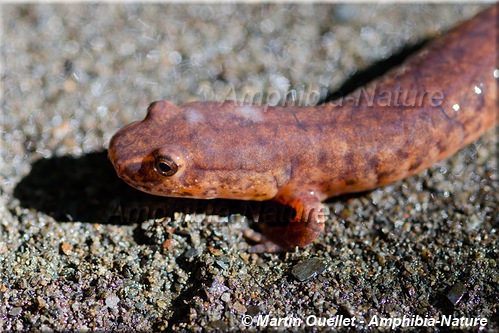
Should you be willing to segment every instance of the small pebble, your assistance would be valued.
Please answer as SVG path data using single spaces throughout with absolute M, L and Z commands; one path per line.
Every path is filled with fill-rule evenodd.
M 292 268 L 291 274 L 298 280 L 302 282 L 311 278 L 324 272 L 326 268 L 324 261 L 318 258 L 310 258 L 301 261 Z
M 191 248 L 185 252 L 185 257 L 188 258 L 196 257 L 198 254 L 198 250 L 197 252 L 196 248 Z
M 14 307 L 9 313 L 9 315 L 15 317 L 19 315 L 21 313 L 22 309 L 21 307 Z
M 459 282 L 454 285 L 453 286 L 446 295 L 447 298 L 454 306 L 458 304 L 466 291 L 466 288 L 464 284 L 460 282 Z
M 228 326 L 224 321 L 220 320 L 216 320 L 216 321 L 211 322 L 209 326 L 214 329 L 219 330 L 227 330 Z
M 106 298 L 105 303 L 107 307 L 112 308 L 116 307 L 120 300 L 120 298 L 116 296 L 110 296 Z
M 165 302 L 161 300 L 158 300 L 156 303 L 156 304 L 159 308 L 163 309 L 167 308 L 168 304 Z
M 62 242 L 61 245 L 61 250 L 64 254 L 68 255 L 71 254 L 72 250 L 72 245 L 66 242 Z
M 225 302 L 229 302 L 231 297 L 230 298 L 230 293 L 223 293 L 221 297 L 221 300 Z
M 235 302 L 233 305 L 233 309 L 238 312 L 240 313 L 244 313 L 247 312 L 247 308 L 242 304 L 238 302 Z

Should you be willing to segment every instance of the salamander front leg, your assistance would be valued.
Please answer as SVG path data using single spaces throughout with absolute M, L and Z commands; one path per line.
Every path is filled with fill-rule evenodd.
M 250 248 L 250 252 L 255 252 L 259 253 L 266 252 L 281 252 L 290 250 L 296 246 L 303 247 L 314 241 L 324 230 L 324 223 L 326 218 L 323 212 L 320 200 L 316 197 L 311 195 L 287 198 L 283 196 L 277 197 L 274 200 L 279 202 L 294 209 L 295 213 L 294 217 L 285 221 L 275 221 L 272 223 L 266 222 L 261 224 L 262 235 L 255 232 L 247 232 L 245 236 L 260 243 Z

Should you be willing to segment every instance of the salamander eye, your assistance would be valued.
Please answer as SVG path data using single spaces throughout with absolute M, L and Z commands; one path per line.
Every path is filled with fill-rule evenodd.
M 157 156 L 155 159 L 155 168 L 157 172 L 165 176 L 169 177 L 174 175 L 178 170 L 178 165 L 168 156 Z

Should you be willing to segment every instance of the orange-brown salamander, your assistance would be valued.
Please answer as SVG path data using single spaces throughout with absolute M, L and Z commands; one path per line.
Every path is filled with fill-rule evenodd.
M 178 106 L 166 100 L 152 103 L 144 120 L 130 124 L 116 133 L 110 142 L 109 155 L 119 177 L 137 189 L 159 196 L 202 198 L 224 198 L 248 200 L 273 200 L 292 207 L 296 210 L 296 216 L 285 223 L 262 229 L 267 241 L 259 250 L 288 249 L 309 244 L 323 231 L 325 218 L 321 211 L 321 201 L 340 194 L 364 191 L 392 183 L 414 174 L 451 155 L 480 136 L 496 124 L 498 68 L 496 47 L 497 35 L 497 7 L 493 6 L 436 40 L 406 61 L 398 68 L 354 93 L 340 105 L 329 104 L 311 107 L 242 105 L 231 102 L 196 102 Z

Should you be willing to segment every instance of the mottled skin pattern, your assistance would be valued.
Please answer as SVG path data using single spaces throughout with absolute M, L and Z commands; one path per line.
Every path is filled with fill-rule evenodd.
M 497 93 L 496 44 L 496 6 L 493 6 L 434 42 L 386 76 L 355 92 L 340 105 L 331 104 L 312 107 L 285 106 L 281 107 L 238 105 L 231 102 L 198 102 L 177 106 L 168 101 L 155 102 L 149 107 L 147 117 L 122 129 L 111 139 L 109 156 L 119 176 L 135 188 L 155 195 L 200 198 L 224 198 L 248 200 L 274 200 L 295 208 L 297 217 L 286 223 L 262 230 L 268 242 L 258 250 L 288 249 L 294 246 L 304 246 L 314 240 L 323 230 L 325 217 L 321 213 L 321 201 L 336 195 L 368 190 L 394 182 L 414 174 L 447 157 L 474 140 L 496 124 Z M 167 175 L 159 169 L 170 171 L 170 166 L 178 169 Z M 157 164 L 167 160 L 168 166 Z M 271 242 L 279 247 L 268 246 Z

